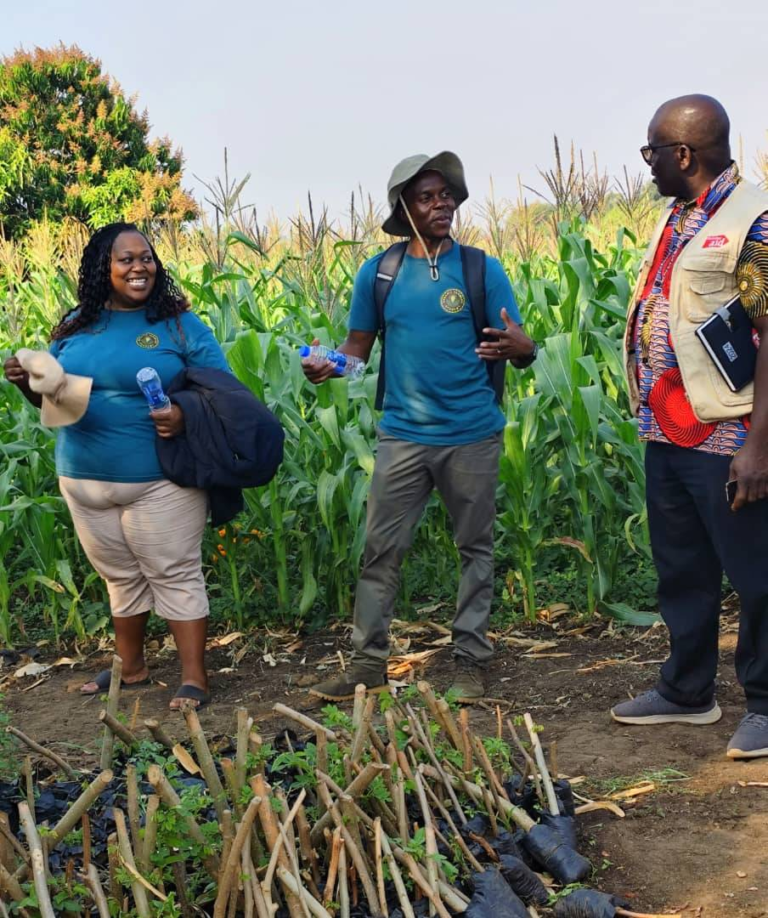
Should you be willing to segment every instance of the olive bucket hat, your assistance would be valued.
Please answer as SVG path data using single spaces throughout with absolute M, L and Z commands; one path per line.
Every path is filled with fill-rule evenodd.
M 410 181 L 422 172 L 435 171 L 443 175 L 453 191 L 458 206 L 468 198 L 468 192 L 465 180 L 463 166 L 457 155 L 447 150 L 431 157 L 421 153 L 405 158 L 394 167 L 387 186 L 388 202 L 391 210 L 390 216 L 384 221 L 382 228 L 386 233 L 396 236 L 410 236 L 412 232 L 411 225 L 397 215 L 397 205 L 401 194 Z

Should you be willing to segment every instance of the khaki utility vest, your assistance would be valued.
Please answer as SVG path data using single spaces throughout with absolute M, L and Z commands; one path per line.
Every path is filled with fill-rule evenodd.
M 738 392 L 731 391 L 695 334 L 696 328 L 720 307 L 738 294 L 736 271 L 739 256 L 749 230 L 756 219 L 768 209 L 768 194 L 749 182 L 741 181 L 709 221 L 683 249 L 672 270 L 669 303 L 669 319 L 670 333 L 686 393 L 695 415 L 703 423 L 739 418 L 751 412 L 753 401 L 753 383 Z M 674 205 L 670 205 L 660 219 L 644 257 L 636 286 L 630 304 L 624 342 L 625 364 L 631 408 L 636 416 L 640 407 L 633 333 L 638 306 L 650 272 L 656 251 Z

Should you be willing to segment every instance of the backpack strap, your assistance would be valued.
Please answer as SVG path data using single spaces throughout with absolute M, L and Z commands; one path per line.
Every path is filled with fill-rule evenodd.
M 486 312 L 486 254 L 483 250 L 473 247 L 461 245 L 460 250 L 464 277 L 467 288 L 475 331 L 478 343 L 488 337 L 483 335 L 482 329 L 490 324 Z M 491 385 L 494 390 L 497 402 L 501 403 L 503 397 L 506 368 L 506 361 L 486 361 L 486 367 Z
M 384 309 L 385 303 L 394 282 L 399 272 L 408 245 L 408 241 L 400 241 L 387 249 L 379 263 L 374 283 L 374 301 L 376 309 L 381 348 L 378 382 L 375 404 L 377 411 L 382 409 L 385 390 L 385 332 Z

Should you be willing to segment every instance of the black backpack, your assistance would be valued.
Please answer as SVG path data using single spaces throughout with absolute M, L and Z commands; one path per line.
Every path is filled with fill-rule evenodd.
M 387 297 L 402 265 L 408 242 L 404 241 L 394 244 L 385 252 L 379 264 L 374 284 L 374 300 L 377 312 L 381 349 L 378 383 L 375 406 L 378 411 L 382 409 L 386 383 L 385 378 L 385 331 L 384 308 Z M 486 268 L 486 253 L 482 250 L 474 247 L 459 245 L 464 277 L 467 288 L 475 331 L 478 342 L 484 339 L 482 329 L 491 324 L 487 321 L 485 284 Z M 487 361 L 486 366 L 490 383 L 494 390 L 497 401 L 501 403 L 503 395 L 506 366 L 506 361 Z

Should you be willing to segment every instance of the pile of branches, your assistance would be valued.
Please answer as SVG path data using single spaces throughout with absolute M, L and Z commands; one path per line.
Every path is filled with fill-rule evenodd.
M 369 696 L 358 686 L 352 718 L 329 706 L 324 724 L 279 703 L 273 710 L 292 724 L 269 746 L 255 730 L 246 710 L 238 709 L 236 737 L 208 742 L 193 707 L 183 710 L 190 741 L 176 744 L 155 720 L 143 721 L 153 740 L 142 740 L 117 717 L 121 672 L 117 659 L 107 708 L 99 715 L 105 729 L 101 769 L 55 821 L 34 819 L 44 795 L 35 795 L 28 766 L 26 799 L 18 801 L 18 820 L 0 818 L 0 915 L 42 916 L 77 915 L 193 916 L 279 918 L 450 917 L 461 912 L 472 918 L 534 918 L 553 903 L 557 918 L 609 918 L 633 915 L 620 900 L 583 887 L 558 898 L 555 889 L 581 883 L 591 874 L 591 864 L 578 850 L 573 792 L 567 781 L 551 774 L 531 716 L 524 717 L 527 740 L 521 741 L 514 723 L 498 721 L 497 737 L 483 741 L 471 731 L 465 710 L 459 716 L 422 681 L 411 700 Z M 71 766 L 15 729 L 8 728 L 74 779 L 54 786 L 68 798 L 83 785 Z M 501 739 L 505 725 L 512 745 Z

